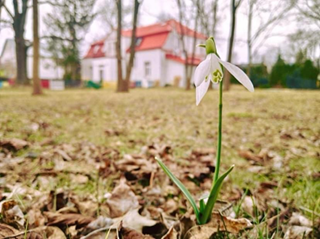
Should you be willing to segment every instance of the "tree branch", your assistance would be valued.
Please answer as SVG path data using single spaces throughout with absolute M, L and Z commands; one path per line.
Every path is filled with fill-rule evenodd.
M 235 9 L 237 9 L 240 5 L 242 1 L 243 0 L 238 0 L 238 1 L 235 5 Z
M 8 20 L 2 19 L 0 19 L 0 23 L 4 23 L 12 25 L 12 22 Z
M 42 36 L 41 39 L 51 39 L 63 41 L 73 42 L 73 40 L 71 39 L 60 37 L 52 35 L 48 36 Z
M 3 6 L 6 11 L 13 20 L 14 18 L 14 16 L 13 15 L 4 3 L 4 1 L 1 6 Z

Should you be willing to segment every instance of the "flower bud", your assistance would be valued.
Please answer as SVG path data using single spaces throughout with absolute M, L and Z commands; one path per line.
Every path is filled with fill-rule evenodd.
M 209 37 L 206 41 L 206 45 L 205 43 L 206 49 L 206 53 L 207 55 L 210 54 L 214 53 L 215 55 L 217 52 L 215 42 L 213 37 Z

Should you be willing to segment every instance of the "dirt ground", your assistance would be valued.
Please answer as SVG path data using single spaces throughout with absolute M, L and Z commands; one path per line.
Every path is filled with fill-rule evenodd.
M 199 106 L 195 106 L 195 92 L 171 88 L 158 89 L 135 89 L 128 93 L 118 94 L 110 90 L 66 90 L 62 92 L 47 92 L 44 96 L 32 97 L 29 89 L 0 90 L 0 238 L 115 238 L 177 238 L 185 233 L 186 220 L 194 221 L 192 210 L 181 193 L 160 169 L 153 157 L 158 156 L 185 185 L 197 200 L 210 191 L 215 162 L 218 116 L 218 91 L 209 92 Z M 320 92 L 277 89 L 256 90 L 253 94 L 239 87 L 234 87 L 231 91 L 224 93 L 223 120 L 222 172 L 234 164 L 235 168 L 223 185 L 219 198 L 221 202 L 220 214 L 227 222 L 239 224 L 242 219 L 251 224 L 232 231 L 226 226 L 218 228 L 210 227 L 210 238 L 319 238 L 320 210 Z

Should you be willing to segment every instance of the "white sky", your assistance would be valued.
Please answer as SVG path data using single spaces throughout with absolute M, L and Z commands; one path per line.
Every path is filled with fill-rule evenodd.
M 143 0 L 140 11 L 140 20 L 139 18 L 140 25 L 146 25 L 154 23 L 157 21 L 156 16 L 161 13 L 165 13 L 177 18 L 178 14 L 176 4 L 176 0 Z M 247 5 L 247 1 L 243 1 L 237 15 L 236 36 L 236 40 L 234 48 L 233 62 L 238 64 L 247 62 L 247 49 L 245 41 L 247 34 L 247 18 L 246 13 Z M 220 41 L 217 41 L 217 48 L 222 59 L 225 59 L 227 54 L 227 41 L 229 37 L 230 14 L 230 10 L 228 6 L 222 8 L 221 5 L 230 1 L 220 1 L 220 17 L 222 16 L 217 29 L 219 33 Z M 278 54 L 280 46 L 284 45 L 286 38 L 282 36 L 283 37 L 272 37 L 260 48 L 259 53 L 261 59 L 263 59 L 268 64 L 274 61 L 276 55 Z M 92 42 L 100 38 L 106 33 L 102 30 L 104 25 L 102 22 L 94 21 L 89 28 L 81 47 L 81 51 L 83 55 Z M 0 29 L 0 52 L 1 52 L 5 39 L 14 37 L 13 31 L 9 28 Z M 48 5 L 42 5 L 39 7 L 40 17 L 40 36 L 45 32 L 45 28 L 41 21 L 41 20 L 52 8 Z M 25 38 L 32 41 L 32 12 L 29 8 L 26 25 L 26 31 Z M 287 26 L 279 26 L 277 31 L 283 34 L 294 31 L 294 27 L 286 25 Z M 2 10 L 2 16 L 5 16 L 4 10 Z M 98 0 L 99 3 L 104 0 Z M 258 24 L 254 21 L 254 25 Z

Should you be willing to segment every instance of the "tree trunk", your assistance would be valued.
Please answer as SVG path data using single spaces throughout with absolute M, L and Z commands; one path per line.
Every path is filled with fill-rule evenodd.
M 38 25 L 38 0 L 33 0 L 33 93 L 31 94 L 36 95 L 40 95 L 42 94 L 41 83 L 39 77 L 39 44 Z
M 230 34 L 228 52 L 228 56 L 227 61 L 231 63 L 232 59 L 233 48 L 234 42 L 235 31 L 236 19 L 236 13 L 237 9 L 241 2 L 241 0 L 238 0 L 238 3 L 236 4 L 235 0 L 231 0 L 231 23 Z M 230 91 L 230 88 L 231 74 L 227 71 L 225 69 L 224 90 L 228 91 L 229 89 Z
M 26 71 L 26 47 L 24 38 L 19 36 L 18 37 L 16 33 L 15 39 L 16 59 L 16 84 L 27 85 L 28 83 L 28 81 Z
M 218 13 L 217 9 L 218 11 L 218 1 L 220 0 L 215 0 L 213 3 L 212 9 L 213 11 L 213 22 L 212 31 L 214 38 L 216 34 L 216 28 L 218 21 L 218 16 L 217 11 Z
M 196 14 L 195 21 L 195 25 L 193 37 L 192 49 L 191 62 L 189 66 L 189 72 L 187 72 L 186 81 L 187 79 L 186 86 L 186 90 L 190 90 L 191 88 L 191 80 L 194 66 L 194 62 L 196 47 L 197 34 L 198 26 L 198 20 L 200 12 L 200 5 L 199 0 L 197 0 L 196 5 L 197 12 Z
M 133 66 L 135 53 L 136 39 L 136 34 L 137 22 L 139 6 L 140 4 L 138 0 L 135 0 L 134 6 L 133 21 L 133 26 L 131 40 L 130 53 L 130 57 L 129 62 L 127 66 L 126 73 L 126 79 L 124 83 L 123 91 L 126 92 L 130 91 L 129 90 L 130 81 L 132 68 Z
M 248 61 L 247 74 L 250 78 L 251 71 L 252 59 L 252 43 L 251 39 L 252 31 L 252 22 L 253 8 L 254 2 L 255 1 L 251 0 L 249 2 L 249 6 L 248 23 L 248 33 L 247 37 L 248 55 Z
M 13 26 L 15 37 L 16 60 L 16 84 L 21 84 L 25 85 L 28 84 L 27 73 L 27 55 L 26 53 L 27 49 L 24 37 L 24 30 L 26 17 L 28 8 L 27 3 L 28 5 L 28 0 L 22 0 L 22 5 L 23 6 L 19 7 L 19 2 L 15 0 L 13 2 L 14 15 L 10 13 L 10 15 L 12 18 L 13 22 Z
M 186 89 L 188 89 L 188 83 L 189 85 L 189 90 L 190 88 L 190 79 L 188 79 L 188 67 L 189 69 L 188 53 L 185 45 L 184 38 L 184 29 L 182 25 L 183 19 L 183 15 L 184 13 L 182 8 L 182 4 L 181 0 L 177 0 L 177 2 L 179 13 L 179 20 L 180 34 L 179 36 L 182 47 L 182 51 L 185 59 L 184 69 L 185 67 L 185 75 Z
M 3 0 L 0 0 L 0 19 L 3 19 L 1 18 L 2 12 Z M 1 29 L 0 27 L 0 31 L 1 33 Z
M 121 40 L 122 22 L 122 0 L 116 0 L 117 10 L 117 17 L 118 15 L 117 22 L 118 27 L 117 30 L 117 39 L 116 46 L 117 64 L 117 70 L 118 74 L 117 85 L 117 92 L 122 92 L 123 88 L 123 84 L 122 71 L 122 65 L 121 46 Z

